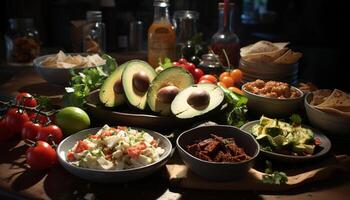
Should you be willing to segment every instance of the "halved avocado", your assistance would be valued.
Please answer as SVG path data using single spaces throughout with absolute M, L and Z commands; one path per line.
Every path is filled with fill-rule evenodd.
M 192 118 L 198 116 L 202 115 L 211 111 L 218 107 L 223 102 L 224 98 L 224 94 L 220 87 L 216 85 L 208 83 L 200 84 L 193 85 L 185 89 L 178 94 L 173 101 L 171 105 L 171 110 L 174 115 L 179 118 L 184 119 Z
M 154 69 L 147 63 L 143 61 L 139 60 L 133 60 L 129 61 L 122 74 L 122 83 L 125 95 L 131 105 L 143 110 L 145 109 L 147 97 L 147 92 L 150 84 L 157 75 Z
M 157 76 L 152 82 L 148 91 L 147 98 L 147 102 L 149 106 L 152 111 L 160 113 L 162 115 L 170 115 L 171 113 L 170 106 L 171 108 L 171 103 L 177 94 L 185 88 L 189 86 L 195 84 L 192 75 L 186 70 L 181 67 L 170 67 L 160 72 Z
M 116 68 L 104 82 L 100 89 L 99 96 L 100 101 L 107 107 L 114 107 L 118 106 L 122 104 L 126 101 L 122 84 L 122 74 L 124 70 L 128 63 L 129 62 L 126 62 Z

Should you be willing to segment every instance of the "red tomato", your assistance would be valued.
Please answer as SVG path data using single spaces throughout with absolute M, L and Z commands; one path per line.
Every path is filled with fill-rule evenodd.
M 228 90 L 230 90 L 230 91 L 238 94 L 243 95 L 242 89 L 241 91 L 239 88 L 235 87 L 229 87 Z
M 211 81 L 204 79 L 202 81 L 201 79 L 198 83 L 198 84 L 207 83 L 213 83 Z
M 196 82 L 198 82 L 198 81 L 204 74 L 204 72 L 200 69 L 199 68 L 195 68 L 192 74 Z
M 16 104 L 19 104 L 30 107 L 34 107 L 37 106 L 37 102 L 36 100 L 31 94 L 27 93 L 21 93 L 16 96 Z
M 183 64 L 185 64 L 189 62 L 184 58 L 182 58 L 178 60 L 178 63 Z
M 74 153 L 70 151 L 67 153 L 67 160 L 70 161 L 74 161 L 75 160 Z
M 81 140 L 78 142 L 78 144 L 75 150 L 75 153 L 79 153 L 85 151 L 83 150 L 88 150 L 90 148 L 87 143 Z
M 6 124 L 4 119 L 1 119 L 0 122 L 0 141 L 5 141 L 11 138 L 15 135 L 15 132 L 14 132 L 8 128 L 7 124 Z
M 8 128 L 12 131 L 16 133 L 21 133 L 21 131 L 25 122 L 29 121 L 29 118 L 26 112 L 22 110 L 18 110 L 17 108 L 12 108 L 7 111 L 5 119 L 5 123 L 6 123 Z
M 178 62 L 173 62 L 172 65 L 175 66 L 182 66 L 184 65 Z
M 150 144 L 154 147 L 157 148 L 158 146 L 157 141 L 153 139 Z
M 231 71 L 230 74 L 230 75 L 233 79 L 235 83 L 240 82 L 243 76 L 243 75 L 242 71 L 238 69 L 235 69 Z
M 136 147 L 140 150 L 143 150 L 147 148 L 146 144 L 144 142 L 140 142 Z
M 225 76 L 219 81 L 223 83 L 228 87 L 232 87 L 234 84 L 234 79 L 233 81 L 232 77 L 229 76 Z
M 54 121 L 51 118 L 51 117 L 55 115 L 53 115 L 49 117 L 46 116 L 38 113 L 30 113 L 29 116 L 31 121 L 35 121 L 39 123 L 44 125 L 48 123 L 50 117 L 50 122 L 51 121 Z
M 36 140 L 36 138 L 38 134 L 39 130 L 42 126 L 38 123 L 35 123 L 31 121 L 26 121 L 28 122 L 25 122 L 22 129 L 21 134 L 23 140 L 27 139 L 32 140 Z
M 217 84 L 217 78 L 215 76 L 211 75 L 206 74 L 208 75 L 203 75 L 199 80 L 199 81 L 203 80 L 207 80 L 210 81 L 210 82 L 215 84 L 216 82 Z
M 49 168 L 57 162 L 57 155 L 55 150 L 47 143 L 42 141 L 38 141 L 34 147 L 30 147 L 27 151 L 26 153 L 27 163 L 32 169 L 37 170 L 47 169 Z
M 223 77 L 228 76 L 230 76 L 230 72 L 224 71 L 226 72 L 222 72 L 219 77 L 220 82 L 221 81 Z
M 190 72 L 191 72 L 192 75 L 196 67 L 193 63 L 186 63 L 186 65 L 185 63 L 183 67 Z
M 135 147 L 129 147 L 127 150 L 128 155 L 132 158 L 134 159 L 138 159 L 139 155 L 140 155 L 141 151 L 139 148 Z
M 37 136 L 37 140 L 44 141 L 45 141 L 51 144 L 52 143 L 52 139 L 57 145 L 62 139 L 63 135 L 61 130 L 58 126 L 54 125 L 48 125 L 50 126 L 45 126 L 39 129 Z

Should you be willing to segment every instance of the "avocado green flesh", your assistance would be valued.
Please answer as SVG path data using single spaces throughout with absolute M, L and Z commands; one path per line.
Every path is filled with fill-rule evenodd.
M 171 85 L 175 86 L 181 91 L 185 88 L 195 83 L 194 82 L 192 75 L 186 70 L 181 67 L 172 67 L 164 70 L 157 75 L 157 76 L 152 82 L 148 91 L 147 97 L 147 101 L 148 105 L 152 111 L 159 113 L 162 115 L 170 115 L 171 113 L 171 104 L 164 103 L 160 101 L 157 97 L 158 91 L 162 88 Z
M 171 110 L 173 114 L 177 117 L 182 119 L 186 119 L 202 115 L 216 108 L 223 102 L 224 98 L 224 94 L 220 87 L 216 85 L 207 83 L 203 83 L 205 84 L 198 84 L 188 87 L 182 91 L 176 96 L 171 105 Z M 207 91 L 210 96 L 209 105 L 205 108 L 200 110 L 195 108 L 188 104 L 187 100 L 190 95 L 191 95 L 193 91 L 198 90 L 198 89 L 202 89 L 206 91 Z
M 99 94 L 99 98 L 102 103 L 107 107 L 114 107 L 118 106 L 122 104 L 126 101 L 125 97 L 123 93 L 117 94 L 114 90 L 114 86 L 117 81 L 121 81 L 122 77 L 122 74 L 124 70 L 127 65 L 127 62 L 126 62 L 115 69 L 115 71 L 111 73 L 109 77 L 106 79 L 101 87 Z
M 131 105 L 142 110 L 144 110 L 146 106 L 147 94 L 147 92 L 143 92 L 143 93 L 136 90 L 133 85 L 133 75 L 141 71 L 145 72 L 148 75 L 150 83 L 157 75 L 154 69 L 147 63 L 143 61 L 139 60 L 131 60 L 133 61 L 129 61 L 122 74 L 122 82 L 124 90 L 125 95 Z
M 269 118 L 262 116 L 259 124 L 254 125 L 251 130 L 253 135 L 254 135 L 259 143 L 262 147 L 274 150 L 284 149 L 295 153 L 303 155 L 308 154 L 313 154 L 315 147 L 313 143 L 314 137 L 312 130 L 298 126 L 295 127 L 288 123 Z

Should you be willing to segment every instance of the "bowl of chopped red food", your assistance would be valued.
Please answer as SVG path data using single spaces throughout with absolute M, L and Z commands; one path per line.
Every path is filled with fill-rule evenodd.
M 265 81 L 258 79 L 255 81 L 246 83 L 242 86 L 242 90 L 244 94 L 248 99 L 248 109 L 251 113 L 259 115 L 263 114 L 270 117 L 285 117 L 289 116 L 298 110 L 298 108 L 302 105 L 304 94 L 301 90 L 295 87 L 283 82 L 273 81 Z
M 223 125 L 211 125 L 209 126 L 201 126 L 186 131 L 180 134 L 176 142 L 180 156 L 184 163 L 197 175 L 206 179 L 218 181 L 225 181 L 237 179 L 247 174 L 249 170 L 253 167 L 255 159 L 259 153 L 260 149 L 258 143 L 250 134 L 239 129 L 233 126 Z

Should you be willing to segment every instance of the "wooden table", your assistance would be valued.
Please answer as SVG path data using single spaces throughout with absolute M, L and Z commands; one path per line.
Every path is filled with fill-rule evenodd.
M 210 191 L 175 188 L 169 184 L 165 168 L 146 178 L 134 182 L 122 184 L 101 184 L 91 183 L 77 178 L 71 175 L 60 166 L 57 166 L 46 171 L 31 171 L 26 168 L 24 154 L 26 147 L 18 140 L 12 140 L 12 141 L 0 144 L 0 199 L 10 198 L 19 199 L 26 198 L 49 199 L 80 199 L 93 193 L 99 199 L 115 199 L 119 198 L 136 199 L 215 199 L 315 199 L 319 200 L 326 199 L 349 199 L 350 193 L 350 184 L 349 177 L 335 177 L 329 181 L 310 184 L 302 188 L 287 192 L 271 193 L 259 193 L 252 191 L 248 192 L 238 191 Z M 60 95 L 64 91 L 62 87 L 48 84 L 36 74 L 31 67 L 20 70 L 8 81 L 0 86 L 0 95 L 14 95 L 19 91 L 25 91 L 53 97 Z M 169 161 L 171 163 L 179 163 L 179 160 L 176 156 Z

